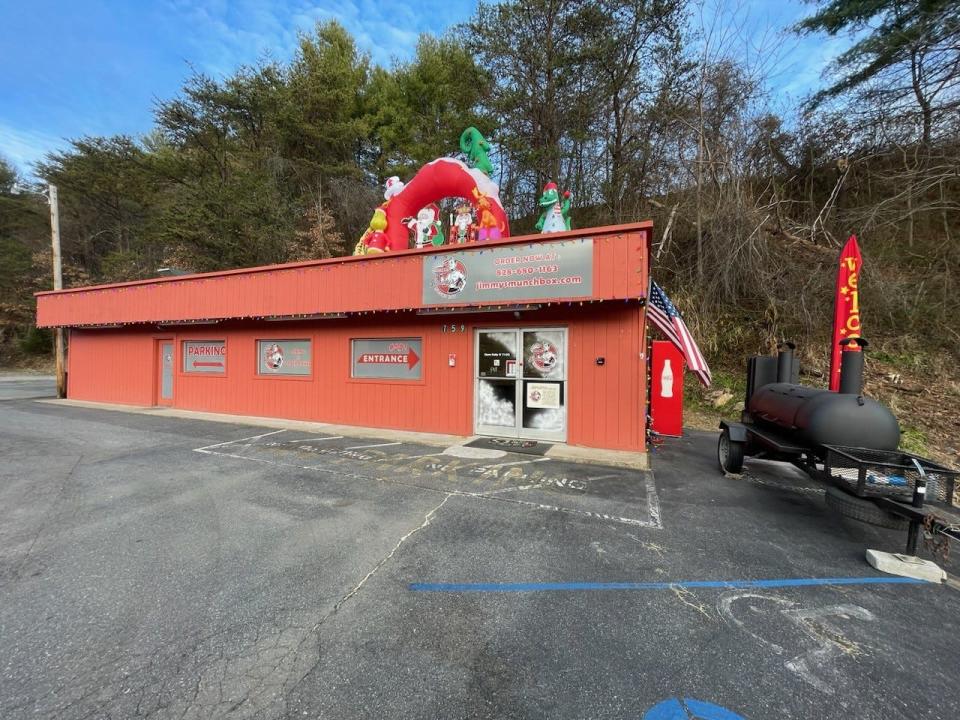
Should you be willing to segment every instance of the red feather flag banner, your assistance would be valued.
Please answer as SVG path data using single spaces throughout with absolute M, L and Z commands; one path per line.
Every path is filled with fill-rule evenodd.
M 862 264 L 862 257 L 855 235 L 851 235 L 841 252 L 836 287 L 829 389 L 835 392 L 839 390 L 840 382 L 841 356 L 842 349 L 839 344 L 842 339 L 860 337 L 861 329 L 859 291 L 859 281 Z M 859 346 L 851 345 L 849 351 L 859 350 Z

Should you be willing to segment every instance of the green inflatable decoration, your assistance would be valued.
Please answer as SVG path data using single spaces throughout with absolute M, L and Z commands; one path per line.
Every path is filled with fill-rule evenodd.
M 571 230 L 571 222 L 569 213 L 571 202 L 571 194 L 568 190 L 563 193 L 563 202 L 561 200 L 556 183 L 548 182 L 545 186 L 542 194 L 538 201 L 538 205 L 543 209 L 534 228 L 541 233 L 562 232 Z
M 490 177 L 493 173 L 493 169 L 486 153 L 490 150 L 489 144 L 482 134 L 474 127 L 471 126 L 464 130 L 460 138 L 460 147 L 463 152 L 467 154 L 471 162 L 475 167 Z

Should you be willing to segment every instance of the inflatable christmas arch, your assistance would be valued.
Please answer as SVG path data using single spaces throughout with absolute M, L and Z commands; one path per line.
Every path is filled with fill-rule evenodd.
M 405 250 L 409 247 L 408 219 L 416 217 L 420 209 L 448 197 L 457 197 L 467 199 L 473 207 L 476 219 L 478 239 L 485 240 L 510 236 L 509 221 L 499 198 L 499 188 L 488 176 L 478 169 L 469 167 L 462 161 L 451 158 L 439 158 L 423 166 L 412 179 L 396 192 L 391 192 L 388 200 L 379 207 L 371 226 L 358 243 L 354 255 L 370 252 Z M 384 218 L 387 226 L 382 227 Z

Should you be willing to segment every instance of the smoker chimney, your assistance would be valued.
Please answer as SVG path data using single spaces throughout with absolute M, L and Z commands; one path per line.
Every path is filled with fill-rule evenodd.
M 864 350 L 869 343 L 864 339 L 859 337 L 841 339 L 840 344 L 842 348 L 839 393 L 844 394 L 862 395 L 863 388 Z
M 779 353 L 777 361 L 777 383 L 789 383 L 793 382 L 794 353 L 796 345 L 789 341 L 785 341 L 778 346 Z

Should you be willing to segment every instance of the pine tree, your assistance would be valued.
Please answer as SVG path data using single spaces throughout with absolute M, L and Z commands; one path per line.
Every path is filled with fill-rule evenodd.
M 860 35 L 853 45 L 838 57 L 833 68 L 834 81 L 813 98 L 814 105 L 847 92 L 865 89 L 872 99 L 881 101 L 894 111 L 906 100 L 912 102 L 921 127 L 921 138 L 924 144 L 930 143 L 937 121 L 949 111 L 958 108 L 960 84 L 960 5 L 954 0 L 828 0 L 817 12 L 800 22 L 796 29 L 803 33 L 824 32 L 832 36 L 845 32 Z

